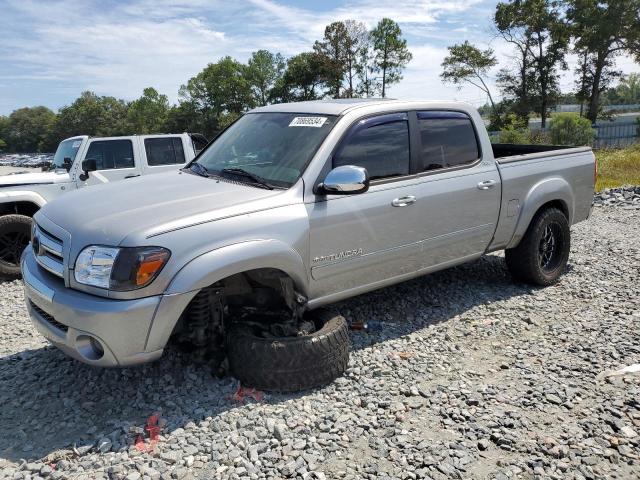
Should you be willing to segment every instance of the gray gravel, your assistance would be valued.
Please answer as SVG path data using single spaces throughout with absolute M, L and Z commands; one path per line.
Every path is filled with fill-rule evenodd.
M 640 189 L 612 191 L 598 198 L 592 219 L 574 227 L 571 262 L 559 285 L 540 290 L 512 283 L 499 255 L 349 300 L 333 306 L 349 319 L 367 323 L 368 330 L 352 332 L 353 350 L 348 374 L 325 388 L 293 395 L 266 395 L 260 401 L 233 399 L 238 384 L 231 378 L 217 379 L 173 350 L 156 363 L 133 369 L 95 369 L 73 361 L 45 343 L 30 325 L 23 304 L 20 281 L 0 285 L 0 478 L 149 479 L 216 478 L 485 478 L 627 479 L 640 477 L 640 375 L 607 376 L 603 373 L 640 362 Z M 140 450 L 133 444 L 154 411 L 160 414 L 161 432 L 154 450 L 148 439 Z

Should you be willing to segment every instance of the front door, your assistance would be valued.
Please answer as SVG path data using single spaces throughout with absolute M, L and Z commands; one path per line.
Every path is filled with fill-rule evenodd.
M 85 181 L 78 179 L 79 186 L 86 186 L 122 180 L 139 176 L 141 172 L 140 167 L 134 154 L 134 145 L 132 139 L 118 138 L 111 139 L 102 139 L 90 140 L 84 160 L 88 159 L 92 159 L 96 161 L 97 171 L 89 173 L 89 178 Z
M 366 118 L 360 121 L 350 129 L 333 156 L 333 167 L 345 165 L 356 165 L 366 168 L 371 179 L 371 186 L 367 192 L 354 195 L 329 195 L 325 198 L 307 205 L 310 229 L 311 296 L 317 298 L 376 283 L 415 270 L 419 258 L 421 229 L 418 223 L 419 213 L 414 203 L 416 194 L 415 181 L 409 178 L 410 166 L 410 148 L 408 116 L 405 112 Z

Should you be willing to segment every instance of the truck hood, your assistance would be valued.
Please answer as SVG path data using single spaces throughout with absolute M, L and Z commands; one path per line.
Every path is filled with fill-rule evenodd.
M 47 184 L 69 182 L 70 178 L 68 173 L 62 170 L 45 172 L 40 171 L 36 172 L 26 170 L 0 176 L 0 188 L 5 187 Z
M 192 225 L 260 210 L 290 201 L 291 196 L 280 190 L 270 190 L 214 178 L 207 178 L 177 171 L 173 171 L 114 183 L 95 186 L 69 193 L 44 206 L 36 216 L 42 215 L 71 234 L 73 249 L 96 243 L 104 245 L 127 245 L 150 244 L 146 239 Z M 264 202 L 270 196 L 274 201 Z

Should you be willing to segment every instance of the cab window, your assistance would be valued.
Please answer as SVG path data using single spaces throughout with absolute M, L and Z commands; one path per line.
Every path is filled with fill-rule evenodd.
M 477 139 L 472 121 L 467 115 L 461 112 L 442 111 L 417 112 L 421 144 L 419 159 L 418 172 L 428 171 L 471 164 L 478 160 L 480 154 Z
M 410 163 L 409 132 L 407 113 L 402 113 L 379 116 L 362 120 L 352 127 L 337 152 L 333 159 L 333 167 L 348 165 L 360 166 L 367 169 L 370 179 L 381 179 L 409 175 Z
M 177 137 L 172 137 L 168 138 L 148 138 L 144 140 L 145 149 L 147 158 L 147 162 L 149 166 L 159 166 L 185 163 L 185 157 L 181 138 Z
M 97 170 L 121 169 L 128 168 L 134 168 L 134 161 L 133 146 L 131 140 L 119 139 L 121 140 L 99 140 L 91 142 L 87 153 L 85 159 L 92 159 L 96 161 Z

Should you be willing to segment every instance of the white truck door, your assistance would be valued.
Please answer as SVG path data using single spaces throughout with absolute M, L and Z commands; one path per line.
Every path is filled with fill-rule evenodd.
M 144 156 L 143 169 L 144 175 L 148 174 L 159 173 L 165 171 L 176 170 L 194 157 L 193 150 L 193 146 L 190 144 L 185 145 L 185 141 L 190 141 L 187 135 L 159 135 L 157 136 L 148 136 L 140 137 L 141 147 Z
M 89 173 L 88 179 L 85 181 L 78 179 L 78 186 L 80 187 L 116 181 L 137 177 L 141 174 L 139 153 L 136 153 L 137 148 L 137 138 L 133 137 L 116 137 L 110 138 L 90 139 L 87 149 L 87 153 L 82 160 L 92 159 L 96 161 L 97 171 Z
M 419 145 L 418 164 L 415 169 L 421 181 L 416 187 L 420 217 L 416 227 L 421 230 L 422 243 L 421 268 L 429 268 L 437 265 L 463 260 L 484 253 L 494 234 L 499 213 L 501 189 L 499 172 L 491 155 L 483 158 L 472 119 L 463 112 L 445 111 L 423 111 L 416 114 Z

